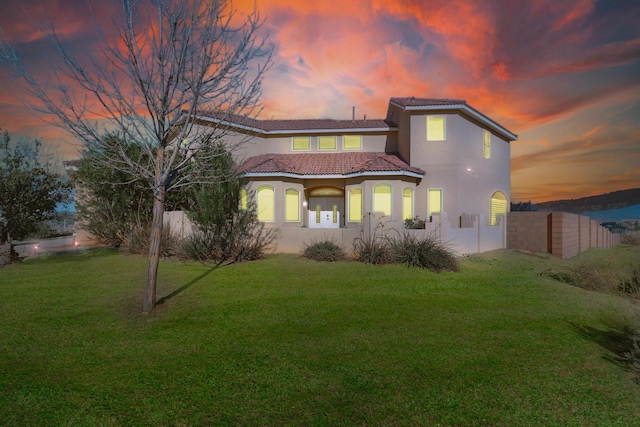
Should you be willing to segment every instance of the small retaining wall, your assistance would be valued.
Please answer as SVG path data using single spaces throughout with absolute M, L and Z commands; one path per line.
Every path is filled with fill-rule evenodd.
M 508 216 L 507 239 L 507 248 L 525 250 L 535 252 L 547 252 L 563 259 L 571 258 L 585 251 L 591 247 L 600 248 L 608 248 L 620 244 L 620 235 L 614 234 L 588 217 L 564 212 L 510 212 Z

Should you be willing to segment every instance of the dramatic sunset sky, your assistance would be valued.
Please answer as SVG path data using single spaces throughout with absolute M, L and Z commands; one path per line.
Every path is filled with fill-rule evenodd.
M 263 118 L 327 118 L 350 119 L 355 105 L 357 117 L 384 118 L 390 96 L 405 96 L 463 99 L 520 137 L 512 145 L 512 201 L 540 201 L 586 196 L 624 189 L 640 187 L 640 0 L 442 0 L 438 1 L 416 0 L 258 0 L 258 7 L 266 21 L 262 29 L 275 51 L 274 64 L 263 82 Z M 0 0 L 0 25 L 6 37 L 22 51 L 23 59 L 41 76 L 46 76 L 47 66 L 40 52 L 42 37 L 32 22 L 50 17 L 73 47 L 90 50 L 89 36 L 93 29 L 85 0 Z M 15 136 L 39 137 L 57 146 L 65 158 L 77 157 L 77 144 L 56 128 L 47 125 L 23 106 L 21 96 L 3 68 L 0 72 L 0 127 Z M 248 10 L 254 1 L 235 2 L 241 10 Z

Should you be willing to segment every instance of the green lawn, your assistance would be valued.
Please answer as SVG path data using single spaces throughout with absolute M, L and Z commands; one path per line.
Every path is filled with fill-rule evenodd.
M 402 266 L 372 266 L 353 262 L 319 263 L 291 255 L 272 256 L 264 260 L 213 269 L 200 264 L 162 261 L 158 297 L 169 296 L 152 314 L 141 315 L 145 260 L 102 250 L 43 258 L 0 269 L 0 425 L 83 426 L 155 425 L 274 425 L 372 426 L 379 425 L 596 426 L 637 425 L 640 421 L 640 386 L 633 381 L 634 376 L 612 361 L 595 336 L 606 328 L 599 320 L 604 313 L 630 312 L 633 306 L 622 298 L 587 291 L 557 282 L 539 272 L 574 262 L 501 250 L 463 260 L 460 272 L 438 274 Z M 635 248 L 623 247 L 610 250 L 591 250 L 580 257 L 631 257 L 640 255 Z

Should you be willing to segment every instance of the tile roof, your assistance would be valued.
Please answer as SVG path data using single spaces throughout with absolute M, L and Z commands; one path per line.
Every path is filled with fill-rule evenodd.
M 404 98 L 398 97 L 391 97 L 390 102 L 402 107 L 411 107 L 434 106 L 453 106 L 466 105 L 466 100 L 445 99 L 427 98 L 405 97 Z
M 464 100 L 407 97 L 405 98 L 390 98 L 389 108 L 387 112 L 387 119 L 392 118 L 392 105 L 402 109 L 422 112 L 427 111 L 454 110 L 465 116 L 469 117 L 482 123 L 487 127 L 503 137 L 509 141 L 517 140 L 517 135 L 513 133 L 477 110 L 471 106 Z
M 213 112 L 205 112 L 197 114 L 201 117 L 226 122 L 236 125 L 247 127 L 267 133 L 282 131 L 327 130 L 374 129 L 381 129 L 388 130 L 396 128 L 396 124 L 389 120 L 383 119 L 357 120 L 315 119 L 264 120 L 245 117 L 237 115 Z
M 409 173 L 423 176 L 426 172 L 418 168 L 409 166 L 397 153 L 358 152 L 342 152 L 338 153 L 307 153 L 285 154 L 267 154 L 255 156 L 244 161 L 239 167 L 240 172 L 254 174 L 287 174 L 304 176 L 315 175 L 348 175 L 386 172 L 402 174 Z
M 392 106 L 398 107 L 404 110 L 423 111 L 455 110 L 464 115 L 480 122 L 509 141 L 516 140 L 517 136 L 499 124 L 470 106 L 465 100 L 409 97 L 395 97 L 390 99 L 389 106 L 386 119 L 352 120 L 318 119 L 261 120 L 220 112 L 204 111 L 198 113 L 199 119 L 205 122 L 215 122 L 243 132 L 265 135 L 290 135 L 307 133 L 334 133 L 339 131 L 364 133 L 368 132 L 397 131 L 398 125 L 393 121 Z

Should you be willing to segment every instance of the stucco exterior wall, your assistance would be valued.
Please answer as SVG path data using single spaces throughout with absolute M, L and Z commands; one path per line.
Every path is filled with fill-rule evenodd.
M 409 146 L 408 150 L 401 148 L 400 153 L 408 152 L 412 166 L 419 167 L 428 173 L 419 185 L 416 194 L 416 214 L 422 218 L 426 218 L 428 188 L 439 188 L 443 190 L 443 210 L 454 216 L 465 214 L 483 214 L 484 219 L 489 225 L 491 197 L 497 190 L 505 194 L 508 204 L 510 196 L 510 143 L 495 134 L 491 134 L 491 158 L 484 158 L 483 149 L 484 128 L 457 114 L 434 113 L 433 115 L 445 117 L 445 141 L 427 141 L 426 128 L 427 114 L 422 113 L 398 113 L 401 120 L 409 120 L 410 132 L 405 136 L 399 129 L 399 147 Z
M 323 133 L 313 132 L 276 135 L 252 135 L 229 131 L 224 137 L 225 144 L 233 149 L 233 155 L 239 163 L 248 157 L 272 153 L 285 153 L 320 152 L 324 153 L 353 151 L 376 152 L 394 152 L 398 151 L 396 132 L 370 132 L 365 135 L 352 132 L 327 132 Z M 363 146 L 361 150 L 343 150 L 343 139 L 344 135 L 363 135 Z M 320 135 L 336 136 L 336 150 L 318 150 L 318 139 Z M 310 137 L 310 149 L 306 151 L 292 151 L 292 140 L 294 136 Z M 210 129 L 201 125 L 194 125 L 193 136 L 205 133 Z

